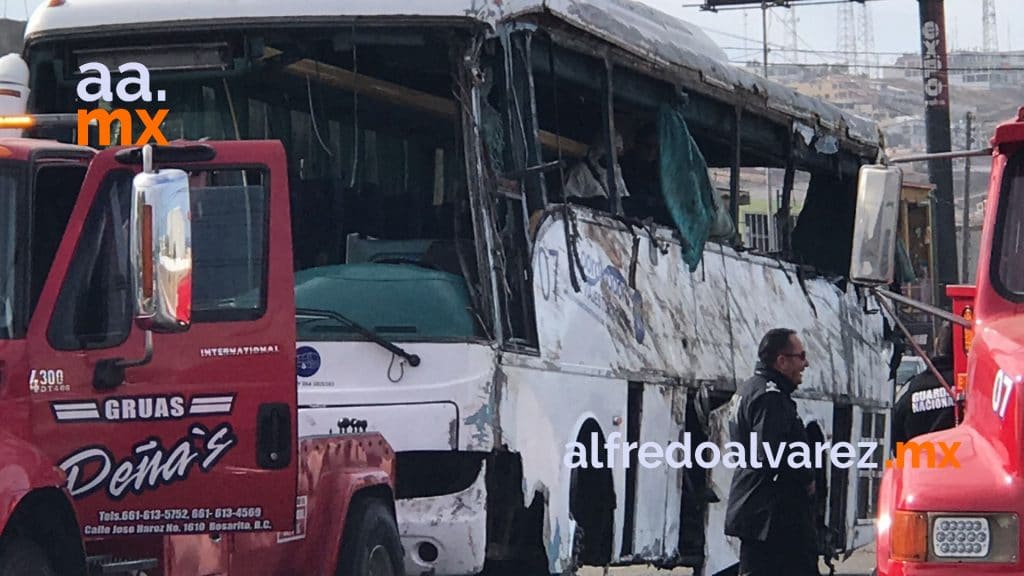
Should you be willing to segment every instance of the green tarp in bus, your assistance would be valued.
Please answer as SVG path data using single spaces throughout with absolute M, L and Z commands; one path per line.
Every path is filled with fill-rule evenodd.
M 721 209 L 715 189 L 710 180 L 707 164 L 696 143 L 691 136 L 682 113 L 678 108 L 663 104 L 659 112 L 659 134 L 661 189 L 666 206 L 683 241 L 682 255 L 691 272 L 695 271 L 702 257 L 705 244 L 710 237 L 725 238 L 733 235 L 734 228 L 729 215 Z

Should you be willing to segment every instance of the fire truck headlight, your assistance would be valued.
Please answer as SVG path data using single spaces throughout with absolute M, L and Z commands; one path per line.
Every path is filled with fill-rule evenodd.
M 932 537 L 934 552 L 939 558 L 984 558 L 990 553 L 991 535 L 988 519 L 979 517 L 937 517 L 932 524 Z
M 948 561 L 974 561 L 996 563 L 1016 562 L 1019 543 L 1019 535 L 1018 518 L 1016 514 L 1002 513 L 963 515 L 940 513 L 928 514 L 930 527 L 929 559 L 939 562 Z

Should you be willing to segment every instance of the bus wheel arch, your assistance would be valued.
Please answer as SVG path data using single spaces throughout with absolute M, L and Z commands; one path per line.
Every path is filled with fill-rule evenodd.
M 357 491 L 352 497 L 346 516 L 338 554 L 337 571 L 338 576 L 361 576 L 365 574 L 388 574 L 400 576 L 405 574 L 404 563 L 404 551 L 399 533 L 392 492 L 385 486 L 373 486 Z
M 62 490 L 54 487 L 36 489 L 22 497 L 8 521 L 0 538 L 0 552 L 12 547 L 21 548 L 21 544 L 33 545 L 41 551 L 55 574 L 84 574 L 86 564 L 84 551 L 79 532 L 79 524 L 73 508 Z

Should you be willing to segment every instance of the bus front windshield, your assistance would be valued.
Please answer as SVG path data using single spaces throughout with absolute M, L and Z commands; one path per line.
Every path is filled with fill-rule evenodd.
M 161 55 L 165 70 L 150 68 L 151 92 L 164 91 L 165 101 L 144 103 L 153 118 L 161 108 L 168 110 L 161 127 L 166 140 L 280 140 L 287 153 L 296 282 L 296 307 L 328 311 L 350 323 L 323 318 L 298 322 L 300 340 L 364 339 L 351 321 L 392 340 L 468 340 L 480 336 L 466 281 L 475 275 L 475 255 L 467 196 L 460 115 L 456 97 L 451 30 L 378 28 L 373 30 L 329 28 L 269 30 L 258 42 L 251 36 L 228 42 L 228 71 L 173 70 L 167 63 L 174 51 Z M 68 85 L 54 108 L 75 108 L 74 85 Z M 194 51 L 215 41 L 196 32 Z M 129 38 L 109 50 L 134 53 Z

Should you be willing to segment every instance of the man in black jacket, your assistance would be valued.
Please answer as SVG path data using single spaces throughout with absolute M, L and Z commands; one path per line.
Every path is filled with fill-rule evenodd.
M 892 451 L 901 442 L 906 442 L 919 435 L 953 427 L 955 423 L 955 415 L 954 400 L 943 385 L 931 370 L 927 369 L 915 376 L 907 382 L 899 393 L 893 409 L 892 426 Z M 954 386 L 953 367 L 952 326 L 948 322 L 942 326 L 936 340 L 935 355 L 930 361 L 950 386 Z
M 741 539 L 739 576 L 818 576 L 816 537 L 813 512 L 814 476 L 810 466 L 789 466 L 789 456 L 793 443 L 807 443 L 807 434 L 790 395 L 802 381 L 802 373 L 809 365 L 801 340 L 792 329 L 773 329 L 762 338 L 758 353 L 759 361 L 754 375 L 738 388 L 739 407 L 731 426 L 732 441 L 749 447 L 753 441 L 759 467 L 754 467 L 755 456 L 748 453 L 746 466 L 736 469 L 730 490 L 725 528 L 725 534 Z M 787 448 L 782 459 L 770 464 L 766 448 L 777 455 L 784 444 Z

